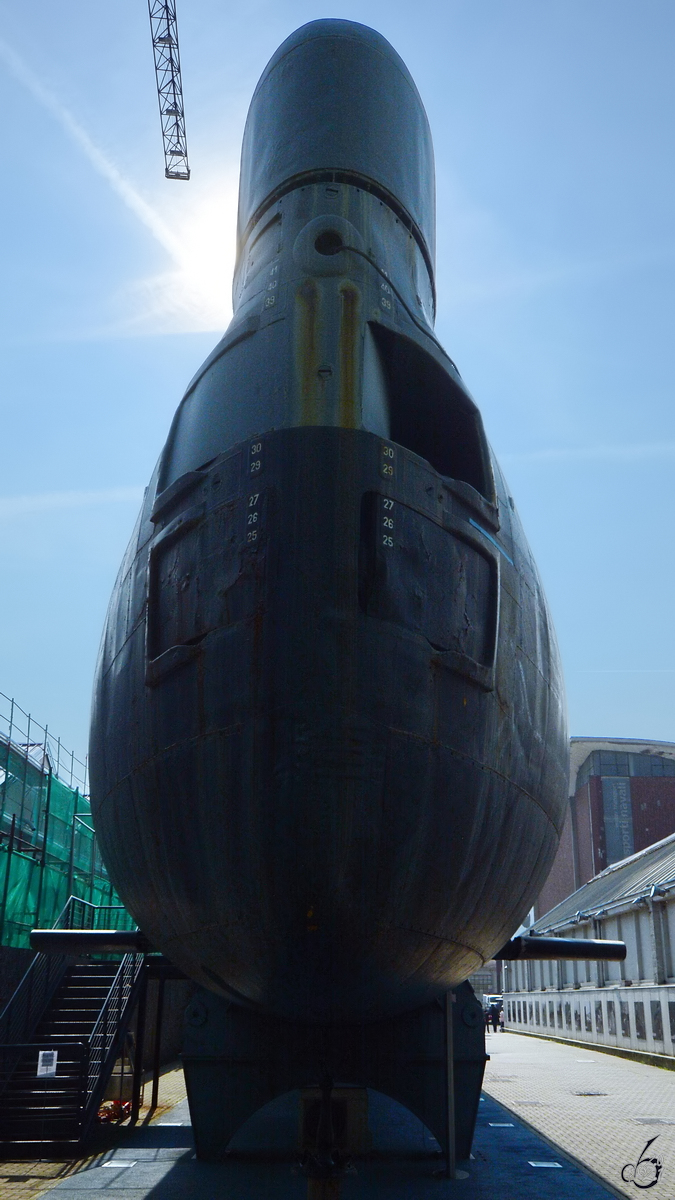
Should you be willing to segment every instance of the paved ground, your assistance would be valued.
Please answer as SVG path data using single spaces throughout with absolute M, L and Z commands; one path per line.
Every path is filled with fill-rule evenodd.
M 306 1200 L 325 1200 L 308 1182 L 297 1165 L 298 1096 L 292 1093 L 262 1110 L 241 1130 L 229 1160 L 221 1164 L 206 1164 L 195 1161 L 187 1102 L 183 1100 L 153 1122 L 122 1134 L 122 1142 L 77 1165 L 65 1178 L 49 1187 L 49 1200 L 101 1200 L 101 1191 L 109 1192 L 112 1200 Z M 371 1092 L 369 1118 L 375 1149 L 369 1161 L 357 1160 L 330 1200 L 456 1200 L 586 1200 L 608 1200 L 610 1193 L 520 1123 L 487 1095 L 481 1101 L 472 1162 L 460 1164 L 467 1169 L 467 1178 L 450 1182 L 437 1172 L 444 1166 L 436 1143 L 426 1129 L 402 1107 Z M 5 1191 L 0 1182 L 1 1199 L 27 1200 L 28 1191 Z
M 371 1094 L 370 1117 L 375 1153 L 369 1161 L 358 1161 L 340 1185 L 340 1200 L 495 1200 L 606 1200 L 611 1195 L 639 1197 L 648 1188 L 650 1200 L 675 1200 L 675 1073 L 594 1051 L 511 1033 L 488 1035 L 488 1066 L 471 1162 L 465 1164 L 469 1178 L 451 1182 L 436 1174 L 442 1165 L 437 1145 L 421 1124 L 401 1107 L 376 1094 Z M 32 1200 L 48 1192 L 51 1200 L 99 1200 L 103 1190 L 115 1200 L 314 1200 L 297 1165 L 297 1097 L 292 1093 L 257 1113 L 238 1135 L 235 1151 L 223 1165 L 196 1162 L 181 1070 L 162 1076 L 159 1108 L 153 1120 L 132 1129 L 103 1130 L 95 1152 L 79 1162 L 0 1163 L 0 1200 Z M 658 1158 L 663 1165 L 653 1186 L 648 1186 L 656 1171 L 652 1158 Z M 648 1140 L 656 1139 L 644 1154 Z
M 34 1200 L 53 1188 L 55 1181 L 62 1180 L 94 1163 L 104 1154 L 110 1152 L 124 1134 L 119 1127 L 109 1126 L 100 1128 L 95 1138 L 92 1152 L 84 1159 L 61 1159 L 57 1161 L 16 1161 L 0 1160 L 0 1200 Z M 182 1067 L 165 1070 L 160 1079 L 158 1106 L 153 1115 L 154 1122 L 161 1120 L 186 1095 Z M 147 1122 L 150 1118 L 149 1102 L 151 1094 L 151 1083 L 146 1083 L 144 1087 L 144 1098 L 147 1102 L 141 1109 L 140 1122 Z
M 675 1195 L 675 1072 L 646 1065 L 594 1050 L 592 1046 L 582 1049 L 539 1038 L 511 1033 L 488 1034 L 487 1050 L 491 1057 L 486 1070 L 485 1091 L 545 1137 L 584 1163 L 619 1194 L 638 1198 L 648 1187 L 650 1200 L 672 1200 Z M 655 1139 L 645 1157 L 660 1159 L 663 1167 L 655 1184 L 648 1186 L 656 1171 L 654 1163 L 642 1162 L 633 1183 L 631 1169 L 623 1170 L 627 1164 L 637 1164 L 648 1140 Z

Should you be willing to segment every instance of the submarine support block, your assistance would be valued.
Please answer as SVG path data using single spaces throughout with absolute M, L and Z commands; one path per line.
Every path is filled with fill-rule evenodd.
M 432 1002 L 407 1014 L 365 1024 L 306 1025 L 252 1012 L 203 990 L 197 992 L 186 1009 L 182 1058 L 197 1156 L 206 1162 L 224 1159 L 228 1144 L 240 1126 L 262 1106 L 285 1093 L 319 1081 L 327 1071 L 336 1082 L 357 1082 L 395 1099 L 417 1116 L 436 1138 L 448 1164 L 448 1174 L 454 1176 L 454 1160 L 469 1159 L 486 1060 L 483 1010 L 468 981 Z

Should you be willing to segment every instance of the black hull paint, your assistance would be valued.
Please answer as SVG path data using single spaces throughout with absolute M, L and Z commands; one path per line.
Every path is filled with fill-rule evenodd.
M 479 513 L 421 459 L 368 432 L 307 428 L 268 434 L 192 474 L 157 507 L 154 538 L 135 551 L 117 588 L 109 623 L 121 643 L 99 683 L 92 746 L 92 777 L 96 824 L 112 878 L 153 944 L 207 987 L 289 1017 L 320 1021 L 367 1018 L 420 1005 L 474 971 L 506 941 L 529 907 L 548 870 L 559 837 L 562 764 L 550 736 L 560 710 L 551 700 L 551 645 L 546 610 L 515 520 L 493 540 L 480 530 Z
M 350 22 L 320 20 L 294 33 L 272 58 L 254 95 L 244 138 L 233 324 L 190 385 L 179 407 L 114 590 L 97 671 L 90 754 L 93 813 L 114 885 L 150 940 L 205 988 L 298 1022 L 357 1022 L 412 1010 L 464 980 L 509 939 L 533 902 L 555 856 L 567 795 L 567 735 L 560 663 L 541 585 L 505 483 L 489 450 L 477 407 L 433 332 L 435 204 L 431 135 L 421 100 L 403 62 L 380 34 Z

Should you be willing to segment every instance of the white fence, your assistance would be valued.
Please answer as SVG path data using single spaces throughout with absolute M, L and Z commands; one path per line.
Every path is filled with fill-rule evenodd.
M 589 988 L 508 993 L 504 997 L 505 1027 L 512 1030 L 540 1034 L 668 1056 L 675 1056 L 675 985 L 663 986 Z

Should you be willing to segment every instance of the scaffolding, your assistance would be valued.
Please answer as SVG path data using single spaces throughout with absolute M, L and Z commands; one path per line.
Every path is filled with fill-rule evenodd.
M 96 906 L 116 906 L 120 904 L 101 859 L 91 817 L 86 764 L 64 750 L 62 744 L 11 699 L 0 692 L 0 945 L 28 948 L 31 928 L 52 927 L 71 895 Z

